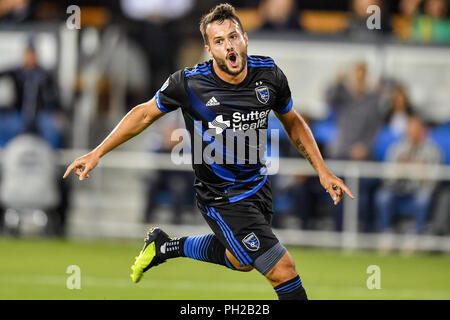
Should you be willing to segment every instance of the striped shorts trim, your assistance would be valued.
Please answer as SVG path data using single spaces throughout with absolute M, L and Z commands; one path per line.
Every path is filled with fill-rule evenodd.
M 239 243 L 233 234 L 232 230 L 230 228 L 226 223 L 218 212 L 212 207 L 205 206 L 207 213 L 208 217 L 209 217 L 216 221 L 220 228 L 230 248 L 232 253 L 236 258 L 242 266 L 247 266 L 251 264 L 252 260 Z

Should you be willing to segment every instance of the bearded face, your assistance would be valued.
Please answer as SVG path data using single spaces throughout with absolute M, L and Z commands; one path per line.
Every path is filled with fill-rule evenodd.
M 229 19 L 221 22 L 216 21 L 208 25 L 206 32 L 207 32 L 209 44 L 206 47 L 208 52 L 216 62 L 219 69 L 231 76 L 236 76 L 242 73 L 247 63 L 247 51 L 248 41 L 246 35 L 242 31 L 237 22 Z

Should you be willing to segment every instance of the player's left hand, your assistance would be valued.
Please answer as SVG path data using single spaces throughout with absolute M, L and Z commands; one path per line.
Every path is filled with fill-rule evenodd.
M 329 193 L 334 202 L 334 205 L 337 205 L 341 200 L 343 198 L 344 192 L 352 199 L 354 199 L 354 195 L 353 195 L 348 187 L 344 184 L 343 180 L 337 177 L 331 173 L 328 172 L 319 176 L 321 184 L 328 194 Z

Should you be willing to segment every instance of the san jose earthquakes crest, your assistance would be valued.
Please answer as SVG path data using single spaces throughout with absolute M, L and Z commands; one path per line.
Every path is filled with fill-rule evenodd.
M 264 104 L 266 104 L 269 100 L 270 96 L 269 95 L 269 90 L 267 86 L 262 86 L 255 88 L 255 89 L 257 100 Z
M 258 250 L 260 246 L 260 242 L 257 236 L 252 232 L 253 233 L 248 234 L 242 241 L 248 250 L 252 251 L 256 251 Z

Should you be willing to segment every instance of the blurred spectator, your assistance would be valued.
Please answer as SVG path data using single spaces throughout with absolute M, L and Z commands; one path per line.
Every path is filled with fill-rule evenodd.
M 13 113 L 13 117 L 20 120 L 20 131 L 15 133 L 25 132 L 30 130 L 36 131 L 55 148 L 62 147 L 62 129 L 69 124 L 60 106 L 59 99 L 58 88 L 52 73 L 39 65 L 34 42 L 30 40 L 24 54 L 23 63 L 20 67 L 16 67 L 8 70 L 0 71 L 0 77 L 6 77 L 12 79 L 15 100 L 8 113 Z
M 381 102 L 381 94 L 369 88 L 367 82 L 367 68 L 365 63 L 361 62 L 354 65 L 352 73 L 349 77 L 345 75 L 339 75 L 337 82 L 330 87 L 327 92 L 327 102 L 335 110 L 338 132 L 337 138 L 327 146 L 327 155 L 335 159 L 360 161 L 373 159 L 372 147 L 377 133 L 382 124 L 383 116 L 380 106 Z M 358 203 L 360 210 L 361 218 L 364 231 L 369 231 L 373 214 L 373 203 L 372 195 L 378 186 L 378 180 L 374 179 L 364 178 L 360 180 L 360 189 L 358 195 Z M 342 204 L 335 207 L 336 226 L 337 230 L 342 230 Z
M 429 42 L 446 43 L 450 43 L 450 20 L 446 18 L 448 7 L 447 0 L 426 0 L 424 4 L 424 14 L 417 14 L 413 25 L 412 36 L 414 40 Z
M 169 206 L 173 214 L 173 222 L 177 224 L 182 223 L 183 213 L 185 209 L 192 210 L 194 205 L 194 192 L 192 186 L 192 182 L 194 178 L 192 171 L 156 170 L 151 176 L 146 179 L 147 187 L 146 203 L 144 215 L 144 221 L 148 223 L 152 221 L 155 210 L 163 204 Z M 175 145 L 180 141 L 172 141 L 171 136 L 172 132 L 179 127 L 172 124 L 168 123 L 161 129 L 159 138 L 160 146 L 154 151 L 162 153 L 170 153 Z M 152 137 L 152 148 L 158 145 L 156 137 Z
M 385 118 L 384 125 L 379 131 L 376 137 L 374 145 L 374 156 L 377 161 L 384 161 L 386 156 L 387 151 L 391 144 L 399 140 L 405 134 L 409 118 L 413 111 L 409 98 L 404 87 L 398 84 L 392 91 L 390 102 L 388 108 L 387 114 Z
M 395 134 L 401 135 L 405 132 L 408 124 L 409 117 L 412 113 L 412 107 L 409 100 L 405 88 L 399 85 L 394 88 L 392 95 L 392 99 L 390 109 L 387 115 L 386 119 L 386 123 Z
M 259 5 L 258 10 L 263 22 L 263 24 L 260 29 L 265 30 L 273 30 L 277 31 L 284 30 L 300 30 L 300 25 L 298 21 L 299 17 L 295 0 L 262 0 Z
M 336 119 L 338 127 L 338 136 L 328 147 L 328 155 L 336 159 L 352 160 L 359 161 L 372 159 L 371 148 L 376 134 L 382 123 L 383 117 L 382 111 L 380 107 L 381 98 L 379 93 L 368 88 L 367 79 L 367 67 L 364 62 L 360 62 L 354 65 L 351 76 L 339 74 L 337 82 L 327 90 L 326 97 L 328 104 L 336 113 Z
M 383 3 L 379 0 L 351 0 L 351 6 L 352 12 L 349 19 L 349 23 L 347 29 L 345 30 L 345 34 L 356 40 L 377 40 L 379 37 L 390 33 L 391 29 L 389 23 L 389 17 L 388 19 L 389 11 L 384 9 Z M 367 21 L 369 17 L 372 13 L 367 11 L 368 7 L 372 5 L 375 5 L 379 7 L 381 11 L 380 20 L 381 18 L 380 25 L 381 29 L 369 29 L 367 25 Z
M 418 234 L 422 233 L 427 218 L 432 196 L 436 185 L 435 181 L 427 180 L 425 175 L 422 180 L 404 179 L 406 178 L 390 179 L 385 181 L 383 186 L 376 195 L 376 218 L 378 230 L 382 232 L 388 231 L 391 227 L 391 220 L 396 215 L 414 215 L 415 223 L 414 233 Z M 388 159 L 389 162 L 410 164 L 437 164 L 441 161 L 442 157 L 438 148 L 427 139 L 427 128 L 423 121 L 418 117 L 413 115 L 409 118 L 406 136 L 403 140 L 393 145 L 389 152 Z
M 411 38 L 413 21 L 416 15 L 418 5 L 423 0 L 400 0 L 399 7 L 399 14 L 396 19 L 394 28 L 397 36 L 398 37 L 403 40 L 407 40 Z
M 450 20 L 446 17 L 448 9 L 448 4 L 447 0 L 402 0 L 399 7 L 405 24 L 399 34 L 401 38 L 410 39 L 417 41 L 423 42 L 450 43 Z M 421 12 L 420 7 L 423 2 L 423 12 Z
M 0 23 L 16 23 L 21 22 L 28 18 L 36 1 L 28 0 L 0 0 Z
M 131 29 L 131 35 L 142 47 L 143 51 L 147 58 L 147 63 L 148 73 L 150 80 L 147 96 L 153 96 L 162 84 L 170 74 L 176 71 L 179 52 L 183 43 L 183 30 L 180 25 L 180 21 L 192 8 L 194 4 L 194 0 L 121 0 L 121 7 L 125 16 L 132 20 Z

